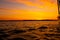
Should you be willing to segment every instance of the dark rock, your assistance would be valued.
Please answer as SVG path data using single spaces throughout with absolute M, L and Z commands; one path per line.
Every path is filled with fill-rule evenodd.
M 46 26 L 42 26 L 38 28 L 40 32 L 45 32 L 47 28 L 48 30 L 48 27 Z
M 44 38 L 44 40 L 50 40 L 48 38 Z
M 37 39 L 35 40 L 39 40 L 41 39 Z
M 53 36 L 49 34 L 44 34 L 45 36 L 49 37 Z
M 27 30 L 30 31 L 32 31 L 37 29 L 31 28 Z
M 0 34 L 4 34 L 5 33 L 4 29 L 0 29 Z
M 14 34 L 23 33 L 27 32 L 24 30 L 10 30 L 12 31 L 8 31 Z
M 24 36 L 32 38 L 37 38 L 37 36 L 31 35 L 24 35 Z
M 8 39 L 11 40 L 27 40 L 23 38 L 14 38 L 12 39 Z
M 56 40 L 54 39 L 49 39 L 52 40 Z
M 55 34 L 52 36 L 60 36 L 60 34 Z
M 6 38 L 10 36 L 11 35 L 5 34 L 1 35 L 0 34 L 0 38 Z
M 48 31 L 50 32 L 54 32 L 54 30 L 52 29 L 50 30 Z
M 55 36 L 53 37 L 57 36 L 60 36 L 60 34 L 43 34 L 46 36 L 50 37 Z
M 60 33 L 60 27 L 55 28 L 58 30 L 55 32 Z
M 0 40 L 3 40 L 1 37 Z
M 47 29 L 49 27 L 45 26 L 42 26 L 37 29 Z

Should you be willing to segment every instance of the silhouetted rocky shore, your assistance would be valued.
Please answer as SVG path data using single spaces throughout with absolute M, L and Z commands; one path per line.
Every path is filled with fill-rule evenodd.
M 39 27 L 35 28 L 36 23 L 34 26 L 32 26 L 33 24 L 29 26 L 27 25 L 22 25 L 23 23 L 18 23 L 16 22 L 17 24 L 13 23 L 15 22 L 7 22 L 8 23 L 4 22 L 0 22 L 0 40 L 59 40 L 60 38 L 60 28 L 58 24 L 48 24 L 47 26 L 47 22 L 45 25 L 39 25 Z M 22 26 L 26 26 L 24 27 L 22 27 L 19 25 L 21 24 Z M 18 26 L 17 23 L 18 24 L 19 24 Z M 28 23 L 29 23 L 29 22 L 28 21 Z M 31 23 L 30 22 L 30 24 L 31 24 Z M 37 26 L 38 26 L 38 25 L 37 24 Z M 19 27 L 20 26 L 20 29 Z

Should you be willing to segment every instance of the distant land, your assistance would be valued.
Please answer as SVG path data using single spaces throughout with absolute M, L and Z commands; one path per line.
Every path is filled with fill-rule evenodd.
M 54 20 L 46 19 L 44 20 L 0 20 L 0 22 L 3 21 L 57 21 L 59 20 Z

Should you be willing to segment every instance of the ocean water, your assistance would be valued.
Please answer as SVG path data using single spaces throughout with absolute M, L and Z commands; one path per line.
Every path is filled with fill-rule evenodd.
M 58 21 L 0 21 L 0 40 L 60 40 L 60 29 Z

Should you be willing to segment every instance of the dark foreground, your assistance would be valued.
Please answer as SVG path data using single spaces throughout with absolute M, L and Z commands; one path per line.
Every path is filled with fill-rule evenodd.
M 60 40 L 60 27 L 58 23 L 58 21 L 0 21 L 0 40 Z

